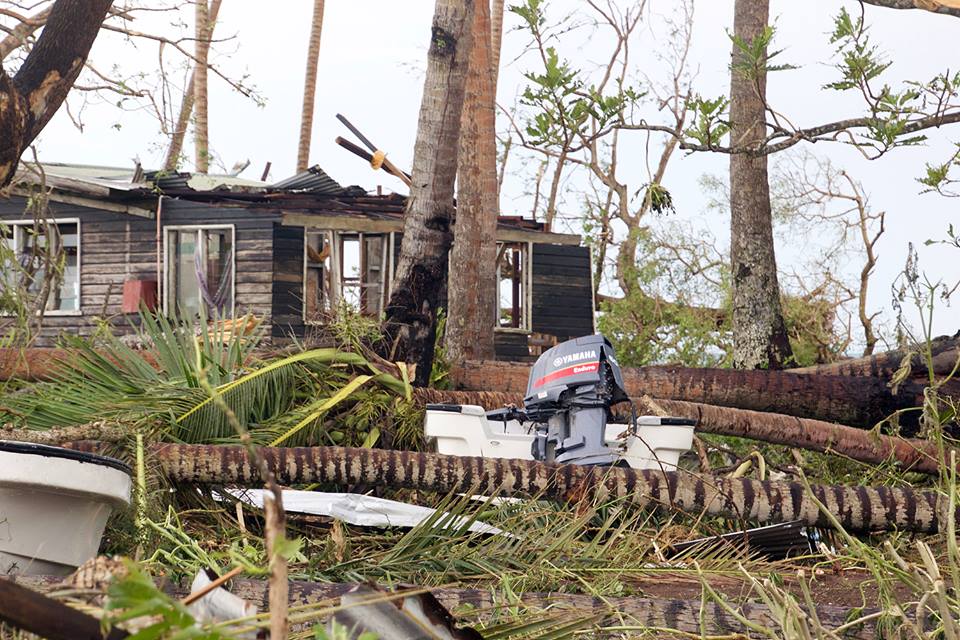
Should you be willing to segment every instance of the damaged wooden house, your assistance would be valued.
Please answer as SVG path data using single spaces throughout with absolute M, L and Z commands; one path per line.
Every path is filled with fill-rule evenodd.
M 144 305 L 170 316 L 182 314 L 235 317 L 250 313 L 263 320 L 274 340 L 307 335 L 313 325 L 321 324 L 342 304 L 375 317 L 382 312 L 389 297 L 401 242 L 405 196 L 372 194 L 359 187 L 342 187 L 318 167 L 273 184 L 231 176 L 197 175 L 75 165 L 23 166 L 8 197 L 0 199 L 2 238 L 22 265 L 47 248 L 56 254 L 60 272 L 49 293 L 37 346 L 53 346 L 61 333 L 88 335 L 105 319 L 121 332 L 130 325 L 128 316 Z M 498 225 L 497 275 L 499 283 L 496 347 L 498 359 L 524 360 L 539 352 L 538 345 L 594 332 L 590 252 L 577 235 L 547 232 L 539 222 L 514 216 L 501 216 Z

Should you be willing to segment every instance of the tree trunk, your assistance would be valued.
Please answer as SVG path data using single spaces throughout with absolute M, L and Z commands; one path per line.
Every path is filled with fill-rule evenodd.
M 194 74 L 195 132 L 195 170 L 200 173 L 207 173 L 209 169 L 208 100 L 208 57 L 211 35 L 209 10 L 205 0 L 196 0 L 195 6 L 196 56 L 196 65 Z
M 751 371 L 658 366 L 622 369 L 626 390 L 632 398 L 647 396 L 783 414 L 866 428 L 870 428 L 897 410 L 918 407 L 923 404 L 924 386 L 908 379 L 894 395 L 884 380 L 870 377 L 803 375 L 777 371 Z M 504 391 L 522 394 L 526 388 L 530 368 L 524 364 L 496 363 L 467 363 L 451 370 L 451 378 L 458 387 L 471 390 Z M 918 411 L 901 416 L 901 424 L 911 430 L 917 423 Z
M 906 487 L 887 487 L 811 485 L 809 493 L 802 483 L 702 476 L 683 471 L 641 470 L 548 464 L 533 461 L 454 456 L 404 451 L 333 447 L 283 448 L 264 447 L 260 451 L 269 470 L 276 474 L 277 482 L 285 485 L 319 483 L 341 486 L 356 485 L 416 489 L 443 493 L 525 496 L 560 502 L 607 501 L 614 500 L 644 508 L 674 509 L 699 516 L 720 516 L 750 522 L 786 522 L 798 520 L 808 526 L 831 527 L 833 522 L 817 506 L 816 497 L 847 531 L 897 530 L 936 533 L 940 528 L 940 514 L 948 514 L 946 500 L 935 491 L 921 491 Z M 151 455 L 165 475 L 173 482 L 201 485 L 219 484 L 262 485 L 261 473 L 244 446 L 179 445 L 167 444 L 152 446 Z
M 179 164 L 185 136 L 193 109 L 196 80 L 196 68 L 191 73 L 183 98 L 177 120 L 171 138 L 171 142 L 163 166 L 164 171 L 175 171 Z M 210 25 L 210 33 L 211 39 L 215 28 L 222 0 L 211 0 L 208 14 Z
M 850 376 L 870 376 L 886 379 L 891 378 L 900 368 L 906 355 L 905 351 L 895 350 L 877 354 L 791 370 L 791 373 Z M 960 337 L 941 336 L 933 340 L 930 346 L 933 370 L 936 375 L 947 375 L 952 371 L 960 357 Z M 925 356 L 914 353 L 909 360 L 913 375 L 925 375 L 928 371 Z
M 11 78 L 0 67 L 0 188 L 8 185 L 14 177 L 21 155 L 46 125 L 63 102 L 80 73 L 95 39 L 113 0 L 58 0 L 51 9 L 40 37 L 15 76 Z
M 473 0 L 437 0 L 428 55 L 428 62 L 414 151 L 411 192 L 406 207 L 400 257 L 383 329 L 390 342 L 387 346 L 389 358 L 417 364 L 415 383 L 422 386 L 428 382 L 432 366 L 439 295 L 447 278 L 457 157 L 465 83 L 470 52 Z
M 882 7 L 896 9 L 921 9 L 960 18 L 960 4 L 955 0 L 864 0 L 865 3 Z
M 476 0 L 474 4 L 471 50 L 465 88 L 458 159 L 457 203 L 448 287 L 448 318 L 446 326 L 446 344 L 450 360 L 455 362 L 470 359 L 492 359 L 494 355 L 494 330 L 496 310 L 496 229 L 499 212 L 497 193 L 497 169 L 495 129 L 495 102 L 490 54 L 490 18 L 487 0 Z
M 782 314 L 772 230 L 772 221 L 766 155 L 742 153 L 730 155 L 731 267 L 733 296 L 732 319 L 734 350 L 733 357 L 734 367 L 749 369 L 759 368 L 778 369 L 789 363 L 792 354 Z M 762 146 L 765 135 L 765 103 L 766 73 L 764 60 L 747 71 L 736 66 L 751 64 L 734 44 L 730 99 L 730 137 L 732 146 Z M 734 35 L 748 43 L 761 36 L 768 23 L 769 0 L 735 0 Z
M 324 8 L 324 0 L 315 0 L 306 67 L 302 108 L 301 115 L 301 123 L 296 170 L 299 174 L 308 168 L 314 110 L 314 104 L 316 89 L 316 81 Z
M 502 36 L 504 9 L 504 0 L 492 0 L 491 17 L 491 65 L 493 76 L 493 81 L 494 93 L 496 93 L 499 71 L 502 40 Z
M 840 455 L 857 461 L 874 464 L 890 461 L 899 463 L 902 470 L 938 475 L 941 469 L 940 458 L 935 443 L 924 440 L 912 440 L 879 434 L 833 423 L 790 416 L 680 401 L 655 399 L 644 397 L 642 402 L 654 415 L 684 417 L 697 420 L 697 432 L 739 437 L 807 450 Z M 949 460 L 949 451 L 945 454 Z

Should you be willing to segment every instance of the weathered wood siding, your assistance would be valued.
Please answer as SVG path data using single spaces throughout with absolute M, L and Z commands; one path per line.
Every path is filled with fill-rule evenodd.
M 273 225 L 273 254 L 272 333 L 274 337 L 303 336 L 305 329 L 303 317 L 304 237 L 304 229 L 300 227 L 281 226 L 278 222 Z
M 589 247 L 534 243 L 532 258 L 532 281 L 531 332 L 557 336 L 558 342 L 594 333 L 594 322 L 590 254 Z M 536 356 L 530 356 L 527 344 L 527 335 L 519 332 L 497 331 L 495 335 L 495 355 L 498 360 L 527 361 L 535 360 Z
M 55 219 L 80 219 L 80 257 L 81 315 L 45 315 L 36 346 L 52 346 L 62 333 L 89 336 L 103 320 L 110 322 L 118 333 L 129 332 L 131 316 L 121 312 L 124 281 L 131 279 L 156 279 L 156 220 L 69 204 L 50 202 L 50 218 Z M 280 219 L 279 212 L 210 205 L 165 198 L 161 216 L 161 226 L 212 225 L 233 225 L 236 258 L 235 307 L 237 315 L 250 312 L 270 323 L 274 299 L 273 266 L 274 226 Z M 25 200 L 21 196 L 0 200 L 0 220 L 17 220 L 31 218 L 25 211 Z

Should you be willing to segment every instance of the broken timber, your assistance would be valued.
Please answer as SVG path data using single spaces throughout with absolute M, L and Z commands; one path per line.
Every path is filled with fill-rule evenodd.
M 809 526 L 832 527 L 831 515 L 848 531 L 900 530 L 932 533 L 938 531 L 947 504 L 937 492 L 917 490 L 907 487 L 811 485 L 808 492 L 802 483 L 702 476 L 682 471 L 639 470 L 547 464 L 534 461 L 455 456 L 404 451 L 335 447 L 261 448 L 259 453 L 280 484 L 326 483 L 340 486 L 359 485 L 492 495 L 515 495 L 564 502 L 617 500 L 641 507 L 657 507 L 764 523 L 798 520 Z M 261 485 L 264 481 L 244 446 L 225 446 L 160 444 L 151 448 L 154 460 L 171 481 L 204 485 L 216 484 Z M 817 504 L 825 505 L 826 514 Z

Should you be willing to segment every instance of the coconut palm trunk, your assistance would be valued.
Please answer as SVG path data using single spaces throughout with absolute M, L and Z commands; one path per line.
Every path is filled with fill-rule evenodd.
M 459 146 L 456 219 L 448 287 L 449 305 L 446 329 L 446 344 L 450 360 L 488 359 L 494 356 L 494 331 L 496 308 L 496 229 L 499 212 L 495 126 L 494 74 L 491 62 L 490 14 L 487 0 L 477 0 L 474 5 L 472 45 L 466 82 Z
M 163 165 L 164 171 L 175 171 L 179 164 L 185 137 L 193 110 L 196 81 L 196 68 L 191 73 L 187 86 L 184 93 L 177 119 L 171 137 L 171 141 Z M 222 0 L 212 0 L 209 7 L 208 17 L 210 24 L 210 31 L 211 37 L 216 24 Z
M 383 329 L 389 340 L 384 350 L 389 358 L 416 364 L 415 382 L 421 386 L 428 382 L 433 361 L 437 314 L 440 296 L 447 279 L 448 255 L 452 242 L 453 200 L 463 100 L 471 43 L 473 0 L 437 0 L 428 53 L 428 63 L 419 118 L 412 170 L 412 184 L 405 212 L 401 252 Z
M 324 10 L 324 0 L 315 0 L 310 36 L 304 84 L 304 91 L 301 115 L 301 122 L 296 169 L 298 173 L 306 170 L 309 164 L 309 156 L 312 134 L 317 71 Z
M 195 133 L 195 170 L 200 173 L 207 173 L 209 169 L 208 97 L 208 58 L 211 32 L 210 25 L 210 13 L 206 0 L 197 0 L 195 4 L 196 60 L 194 91 L 195 115 L 194 129 Z

